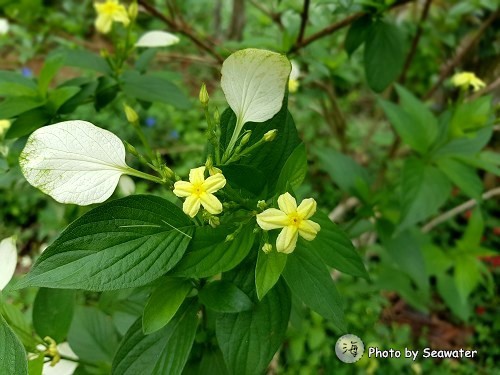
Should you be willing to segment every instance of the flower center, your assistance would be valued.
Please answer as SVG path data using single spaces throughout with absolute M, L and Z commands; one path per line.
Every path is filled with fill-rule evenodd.
M 288 215 L 289 219 L 289 224 L 298 228 L 300 225 L 302 221 L 302 218 L 296 212 Z
M 119 11 L 120 7 L 118 4 L 110 3 L 104 3 L 102 9 L 102 13 L 109 15 L 113 15 Z
M 193 184 L 193 195 L 199 196 L 205 192 L 205 190 L 202 185 L 203 184 Z

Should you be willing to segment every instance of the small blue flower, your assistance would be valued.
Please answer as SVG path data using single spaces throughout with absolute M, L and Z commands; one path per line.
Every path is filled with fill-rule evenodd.
M 150 116 L 145 119 L 145 125 L 148 127 L 153 127 L 156 123 L 156 119 L 153 117 Z
M 175 140 L 179 139 L 179 135 L 180 136 L 178 131 L 176 130 L 171 130 L 169 134 L 170 138 L 175 139 Z
M 23 67 L 21 71 L 22 75 L 25 77 L 29 78 L 33 77 L 33 72 L 30 68 L 26 67 Z

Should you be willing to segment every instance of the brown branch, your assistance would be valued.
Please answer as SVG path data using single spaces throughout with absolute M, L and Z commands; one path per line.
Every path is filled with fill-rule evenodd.
M 299 33 L 296 42 L 296 44 L 301 44 L 304 37 L 306 27 L 308 19 L 310 0 L 304 0 L 303 10 L 301 14 L 301 23 Z
M 461 44 L 462 47 L 456 54 L 452 59 L 445 63 L 443 67 L 441 68 L 441 72 L 437 82 L 433 86 L 424 96 L 424 99 L 429 99 L 436 91 L 441 85 L 444 81 L 453 71 L 460 63 L 468 53 L 475 45 L 478 42 L 482 35 L 498 16 L 500 11 L 498 10 L 490 15 L 481 25 L 474 35 L 469 39 L 465 38 Z
M 406 75 L 416 52 L 417 46 L 420 40 L 423 30 L 423 25 L 428 16 L 430 7 L 432 0 L 426 0 L 417 28 L 417 30 L 411 44 L 410 50 L 407 56 L 404 64 L 403 69 L 398 81 L 402 84 L 406 81 Z
M 180 24 L 173 19 L 170 18 L 163 14 L 146 0 L 138 0 L 138 3 L 153 16 L 165 23 L 171 29 L 184 35 L 190 39 L 198 48 L 206 52 L 212 56 L 216 59 L 218 63 L 222 63 L 223 59 L 212 46 L 212 45 L 205 41 L 192 30 L 189 26 L 184 23 Z
M 340 21 L 330 25 L 308 37 L 304 39 L 299 43 L 295 43 L 288 52 L 290 54 L 295 53 L 299 50 L 307 46 L 315 41 L 333 33 L 349 25 L 360 18 L 369 13 L 367 12 L 359 12 L 347 17 Z M 415 0 L 401 0 L 397 1 L 388 8 L 391 9 Z
M 477 201 L 475 199 L 471 199 L 463 203 L 444 213 L 433 219 L 423 226 L 421 230 L 423 233 L 427 233 L 440 224 L 461 213 L 470 209 L 471 209 L 477 205 Z M 482 194 L 482 199 L 487 200 L 492 198 L 496 196 L 500 196 L 500 186 L 487 191 Z

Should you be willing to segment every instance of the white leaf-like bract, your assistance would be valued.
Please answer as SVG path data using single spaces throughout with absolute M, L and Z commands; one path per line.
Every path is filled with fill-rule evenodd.
M 273 117 L 281 108 L 291 68 L 290 61 L 284 55 L 266 50 L 249 48 L 235 52 L 224 61 L 221 72 L 221 85 L 227 101 L 237 118 L 235 131 L 228 147 L 230 152 L 243 126 L 246 122 L 263 122 Z
M 57 202 L 84 205 L 102 202 L 109 198 L 117 186 L 120 176 L 130 169 L 125 162 L 125 148 L 122 142 L 117 136 L 86 121 L 75 120 L 58 123 L 40 128 L 31 134 L 20 156 L 20 164 L 22 172 L 29 183 L 54 198 Z
M 42 375 L 72 375 L 78 366 L 78 357 L 73 351 L 67 342 L 63 342 L 57 346 L 58 351 L 61 355 L 74 360 L 65 359 L 61 359 L 55 366 L 51 366 L 50 362 L 45 362 L 43 366 Z
M 135 46 L 138 47 L 164 47 L 179 43 L 180 39 L 175 35 L 167 32 L 161 31 L 151 31 L 142 35 L 136 43 Z
M 10 281 L 15 271 L 17 263 L 17 250 L 14 237 L 9 237 L 4 239 L 0 243 L 0 291 L 3 290 Z

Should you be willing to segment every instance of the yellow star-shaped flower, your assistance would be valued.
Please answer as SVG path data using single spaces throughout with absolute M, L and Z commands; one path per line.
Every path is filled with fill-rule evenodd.
M 297 241 L 299 235 L 306 240 L 313 241 L 320 229 L 320 225 L 308 219 L 316 212 L 316 202 L 313 198 L 304 199 L 297 208 L 296 199 L 287 192 L 278 198 L 278 203 L 279 209 L 273 208 L 268 209 L 257 215 L 256 219 L 259 226 L 265 230 L 269 230 L 283 228 L 277 238 L 276 246 L 278 252 L 289 254 L 295 249 Z
M 94 3 L 94 7 L 97 13 L 97 17 L 95 22 L 95 26 L 98 31 L 104 34 L 108 33 L 111 29 L 113 21 L 123 23 L 124 27 L 128 25 L 130 21 L 127 11 L 124 6 L 120 4 L 118 0 L 107 0 L 104 2 L 98 3 Z
M 460 88 L 468 89 L 470 85 L 473 89 L 473 91 L 477 91 L 487 85 L 483 81 L 476 76 L 473 72 L 463 72 L 459 73 L 456 73 L 451 79 L 452 84 L 457 87 L 462 87 Z
M 188 216 L 193 217 L 197 214 L 200 208 L 200 205 L 211 214 L 215 215 L 222 212 L 222 205 L 218 198 L 213 193 L 223 188 L 226 184 L 226 180 L 222 173 L 217 173 L 205 179 L 204 174 L 205 170 L 205 166 L 202 167 L 191 169 L 189 176 L 189 182 L 185 181 L 177 181 L 174 185 L 173 193 L 179 197 L 187 197 L 183 205 L 183 210 Z

